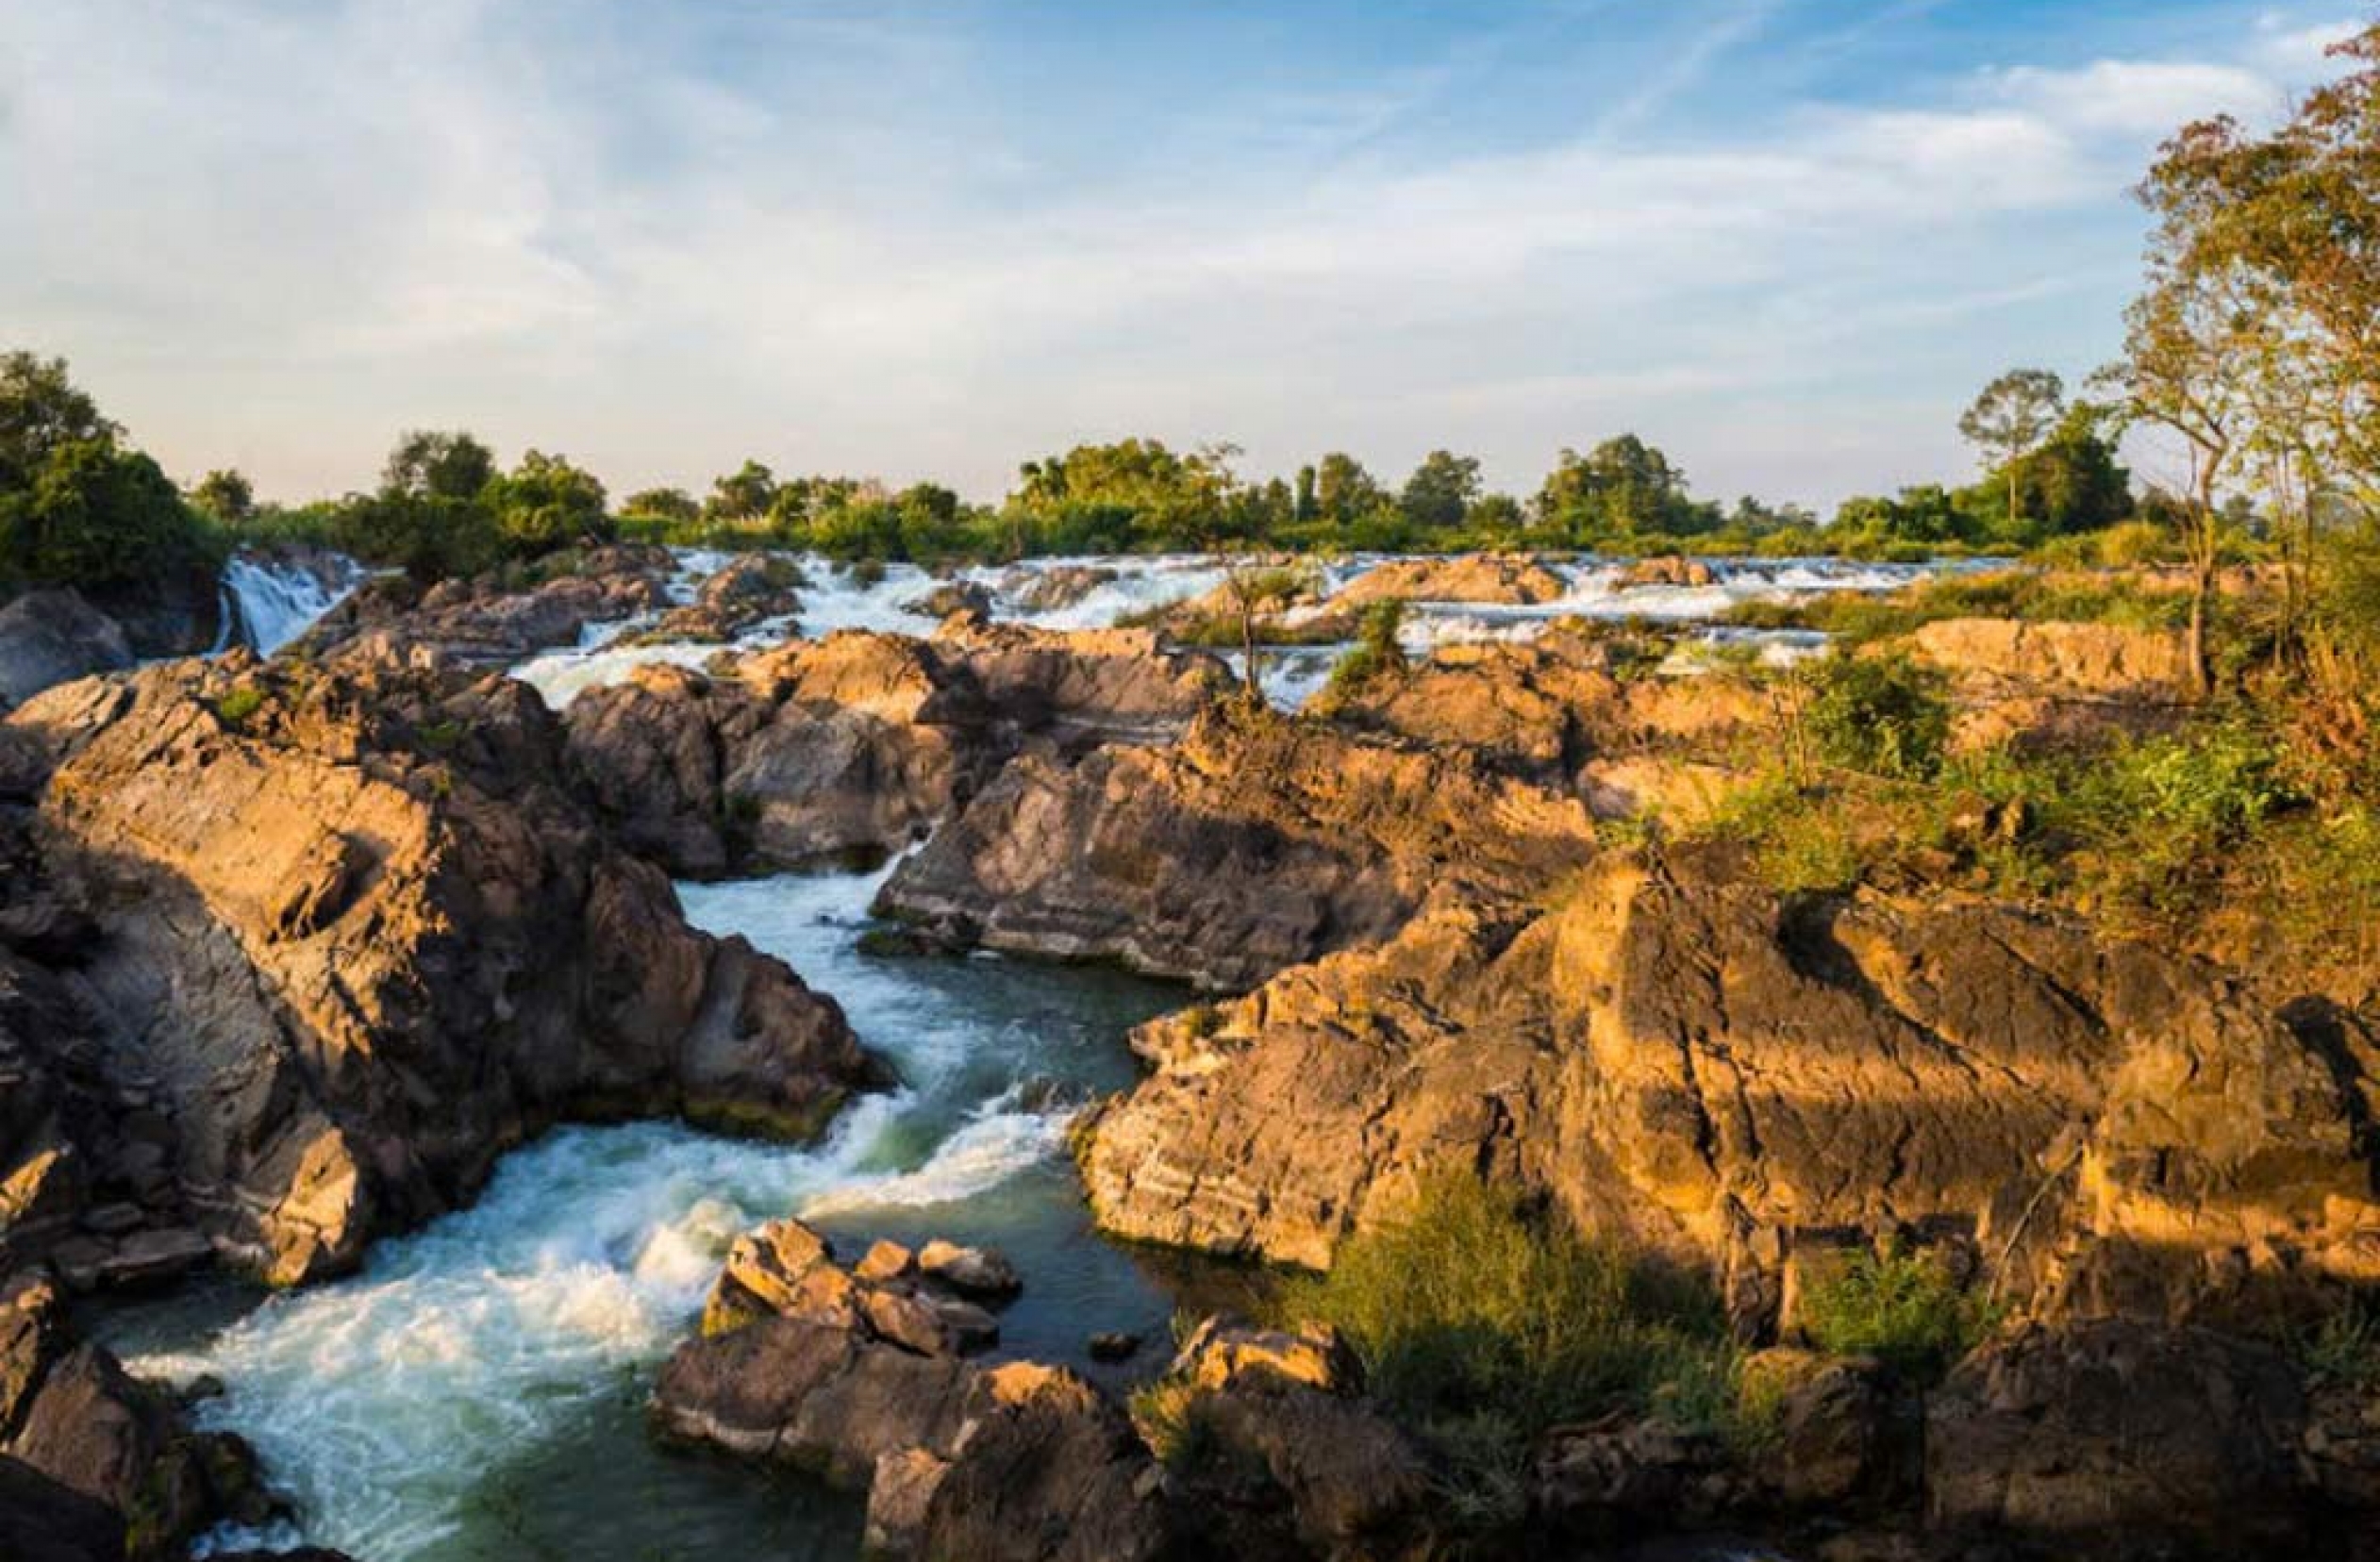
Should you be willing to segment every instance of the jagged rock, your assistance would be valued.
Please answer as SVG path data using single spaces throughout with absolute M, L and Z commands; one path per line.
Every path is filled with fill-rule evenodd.
M 2227 1555 L 2286 1554 L 2304 1541 L 2312 1512 L 2299 1483 L 2295 1455 L 2307 1411 L 2295 1373 L 2277 1353 L 2201 1330 L 2172 1331 L 2123 1321 L 2100 1321 L 2066 1331 L 2035 1330 L 1978 1351 L 1928 1401 L 1924 1447 L 1927 1512 L 1935 1525 L 2008 1531 L 2067 1557 L 2139 1554 L 2155 1541 Z
M 1473 889 L 1484 894 L 1523 894 L 1581 866 L 1592 853 L 1593 824 L 1577 802 L 1496 776 L 1467 756 L 1365 740 L 1312 723 L 1218 712 L 1202 718 L 1177 744 L 1164 749 L 1109 745 L 1069 767 L 1027 756 L 1010 764 L 960 816 L 900 866 L 880 896 L 879 910 L 930 926 L 956 942 L 1066 957 L 1104 957 L 1211 987 L 1244 987 L 1299 960 L 1390 935 L 1433 889 Z
M 1600 1534 L 1660 1525 L 1668 1529 L 1707 1524 L 1738 1499 L 1725 1454 L 1715 1437 L 1655 1417 L 1628 1419 L 1556 1433 L 1538 1455 L 1531 1501 L 1535 1513 L 1564 1530 Z
M 539 572 L 560 572 L 524 582 L 517 572 L 442 581 L 425 590 L 403 577 L 386 576 L 368 581 L 300 637 L 299 648 L 312 656 L 417 666 L 449 660 L 484 668 L 509 665 L 543 650 L 577 644 L 591 625 L 622 621 L 670 607 L 669 583 L 677 567 L 665 548 L 623 543 L 541 562 Z
M 1568 593 L 1568 583 L 1562 576 L 1525 556 L 1503 554 L 1468 554 L 1440 558 L 1397 559 L 1379 565 L 1360 575 L 1332 597 L 1324 610 L 1342 614 L 1389 598 L 1421 602 L 1456 602 L 1506 606 L 1538 605 L 1555 601 Z
M 1957 750 L 1982 751 L 2013 742 L 2035 746 L 2088 744 L 2112 734 L 2141 735 L 2175 725 L 2191 697 L 2192 678 L 2185 640 L 2178 632 L 2102 623 L 1960 618 L 1924 624 L 1901 642 L 1917 660 L 1948 675 L 1957 709 L 1951 740 Z
M 1435 1167 L 1480 1167 L 1547 1188 L 1581 1223 L 1666 1251 L 1769 1292 L 1789 1246 L 1761 1233 L 1944 1224 L 1966 1235 L 2008 1300 L 2040 1315 L 2247 1318 L 2335 1279 L 2370 1284 L 2379 1225 L 2356 1077 L 2217 970 L 2055 919 L 1979 902 L 1781 897 L 1729 877 L 1723 858 L 1679 852 L 1657 872 L 1614 860 L 1572 882 L 1555 911 L 1439 905 L 1386 944 L 1288 971 L 1243 1000 L 1152 1022 L 1133 1041 L 1159 1071 L 1089 1123 L 1081 1155 L 1086 1189 L 1102 1225 L 1129 1236 L 1325 1266 L 1336 1243 Z
M 952 814 L 1005 761 L 1026 745 L 1062 757 L 1107 739 L 1173 735 L 1228 685 L 1228 676 L 1211 658 L 1168 655 L 1147 635 L 954 626 L 930 640 L 855 630 L 745 656 L 716 680 L 675 670 L 641 669 L 625 684 L 583 694 L 568 710 L 571 772 L 631 843 L 684 873 L 717 873 L 746 856 L 794 866 L 903 846 Z
M 1354 1354 L 1334 1330 L 1320 1326 L 1295 1331 L 1263 1328 L 1218 1316 L 1204 1319 L 1181 1343 L 1172 1371 L 1174 1376 L 1199 1388 L 1223 1389 L 1253 1376 L 1306 1387 L 1333 1394 L 1354 1393 L 1360 1389 L 1360 1370 Z
M 742 554 L 703 580 L 691 604 L 670 609 L 654 628 L 637 637 L 641 642 L 729 641 L 773 620 L 790 620 L 801 607 L 800 591 L 807 583 L 799 567 L 791 558 L 762 554 Z
M 1104 566 L 1081 565 L 1058 565 L 1041 569 L 1015 568 L 1004 573 L 996 583 L 997 589 L 1019 611 L 1030 613 L 1056 610 L 1073 606 L 1092 590 L 1118 578 L 1116 570 Z
M 121 624 L 92 606 L 74 590 L 31 590 L 0 607 L 0 700 L 14 706 L 51 687 L 94 673 L 129 668 L 134 656 Z
M 102 1016 L 102 1072 L 141 1089 L 172 1119 L 175 1167 L 198 1227 L 223 1251 L 282 1283 L 351 1266 L 371 1236 L 451 1207 L 479 1185 L 500 1151 L 549 1122 L 583 1113 L 678 1112 L 728 1126 L 802 1136 L 816 1131 L 848 1093 L 884 1078 L 831 1005 L 741 939 L 713 939 L 686 926 L 663 872 L 609 846 L 583 807 L 555 788 L 560 729 L 523 685 L 377 667 L 323 672 L 231 657 L 214 665 L 167 664 L 133 675 L 108 700 L 72 685 L 32 701 L 9 724 L 46 742 L 57 765 L 41 804 L 46 855 L 105 929 L 79 979 Z
M 828 1240 L 797 1219 L 776 1220 L 737 1238 L 707 1302 L 702 1333 L 714 1336 L 774 1314 L 836 1327 L 923 1354 L 965 1354 L 998 1343 L 998 1325 L 993 1316 L 960 1294 L 968 1288 L 947 1272 L 922 1270 L 917 1255 L 902 1244 L 881 1239 L 848 1269 L 837 1265 Z M 938 1240 L 925 1249 L 940 1256 L 975 1252 Z

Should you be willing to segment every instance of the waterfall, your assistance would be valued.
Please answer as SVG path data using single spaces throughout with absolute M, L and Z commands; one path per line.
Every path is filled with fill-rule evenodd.
M 321 563 L 305 563 L 243 553 L 229 558 L 223 571 L 222 589 L 226 596 L 225 631 L 219 638 L 219 650 L 234 642 L 247 645 L 268 656 L 295 639 L 355 589 L 361 573 L 351 559 L 326 555 Z

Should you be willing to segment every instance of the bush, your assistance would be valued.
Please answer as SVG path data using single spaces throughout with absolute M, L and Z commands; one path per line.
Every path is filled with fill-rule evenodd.
M 1989 1332 L 1994 1313 L 1988 1301 L 1968 1291 L 1935 1255 L 1897 1248 L 1858 1254 L 1839 1272 L 1811 1287 L 1800 1301 L 1801 1324 L 1814 1345 L 1832 1354 L 1871 1355 L 1923 1380 L 1936 1379 Z
M 1809 674 L 1812 690 L 1805 719 L 1818 752 L 1831 764 L 1895 779 L 1928 780 L 1939 773 L 1952 717 L 1941 677 L 1902 656 L 1837 656 L 1820 658 Z
M 216 714 L 225 723 L 234 727 L 241 726 L 261 708 L 265 699 L 262 691 L 252 686 L 241 686 L 229 690 L 216 702 Z
M 1334 665 L 1325 691 L 1324 710 L 1382 677 L 1405 672 L 1408 664 L 1399 638 L 1409 610 L 1404 599 L 1389 598 L 1369 606 L 1362 616 L 1357 642 Z
M 1429 1180 L 1403 1218 L 1350 1239 L 1325 1275 L 1290 1284 L 1281 1304 L 1285 1319 L 1327 1321 L 1340 1329 L 1366 1364 L 1373 1388 L 1389 1403 L 1420 1421 L 1490 1413 L 1510 1417 L 1530 1431 L 1616 1407 L 1650 1405 L 1687 1360 L 1725 1349 L 1716 1300 L 1684 1281 L 1636 1264 L 1616 1246 L 1585 1238 L 1560 1221 L 1537 1217 L 1515 1193 L 1460 1173 Z

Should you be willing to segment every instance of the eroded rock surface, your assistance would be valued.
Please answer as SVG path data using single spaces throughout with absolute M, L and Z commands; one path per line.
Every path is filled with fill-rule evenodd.
M 577 644 L 591 625 L 625 620 L 670 607 L 669 583 L 678 569 L 674 558 L 664 547 L 623 544 L 599 548 L 540 567 L 558 573 L 532 580 L 500 573 L 469 579 L 448 579 L 424 590 L 408 579 L 391 575 L 369 581 L 301 637 L 300 645 L 313 656 L 398 662 L 443 659 L 479 667 L 508 666 L 544 650 Z
M 1513 606 L 1538 605 L 1555 601 L 1568 593 L 1568 583 L 1561 575 L 1526 556 L 1505 554 L 1470 554 L 1440 558 L 1393 559 L 1366 572 L 1331 598 L 1328 611 L 1350 611 L 1387 599 Z
M 662 871 L 614 847 L 591 815 L 559 787 L 561 730 L 524 685 L 423 672 L 312 670 L 235 656 L 211 665 L 182 663 L 52 690 L 10 719 L 10 742 L 36 745 L 54 768 L 40 794 L 39 833 L 50 871 L 96 923 L 72 987 L 94 1040 L 90 1067 L 104 1085 L 155 1117 L 179 1193 L 217 1250 L 279 1282 L 305 1280 L 352 1265 L 368 1238 L 452 1207 L 477 1188 L 503 1149 L 564 1117 L 678 1112 L 707 1122 L 794 1135 L 816 1131 L 848 1092 L 881 1078 L 832 1004 L 740 939 L 716 940 L 687 926 Z

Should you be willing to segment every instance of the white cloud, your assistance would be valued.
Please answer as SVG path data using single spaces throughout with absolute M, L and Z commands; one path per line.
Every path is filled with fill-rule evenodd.
M 2105 274 L 2107 213 L 2156 135 L 2191 113 L 2270 108 L 2305 43 L 2259 34 L 2232 61 L 2121 61 L 1976 73 L 1935 100 L 1868 108 L 1789 104 L 1726 139 L 1609 143 L 1584 126 L 1574 139 L 1420 163 L 1363 147 L 1440 80 L 1424 75 L 1298 121 L 1280 162 L 1250 159 L 1245 133 L 1181 155 L 1190 178 L 1062 187 L 980 120 L 931 111 L 968 63 L 952 41 L 893 25 L 801 24 L 766 73 L 722 75 L 711 52 L 611 24 L 595 6 L 532 12 L 461 0 L 318 10 L 225 1 L 189 8 L 95 3 L 18 9 L 0 30 L 0 314 L 34 346 L 69 353 L 101 397 L 182 471 L 237 458 L 286 494 L 363 482 L 398 425 L 467 421 L 504 443 L 566 448 L 623 485 L 699 478 L 756 451 L 782 464 L 946 474 L 989 494 L 1024 453 L 1095 434 L 1147 427 L 1175 440 L 1237 435 L 1257 465 L 1289 464 L 1325 441 L 1356 444 L 1385 468 L 1448 441 L 1482 451 L 1500 478 L 1526 482 L 1557 444 L 1591 439 L 1650 408 L 1698 476 L 1809 497 L 1924 474 L 1958 458 L 1940 407 L 1834 384 L 1866 374 L 1978 378 L 2027 342 L 1927 338 L 2070 298 Z M 1854 438 L 1811 438 L 1823 402 L 1887 420 Z M 1759 20 L 1745 11 L 1689 61 L 1699 72 Z

